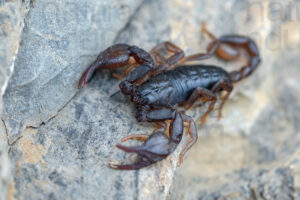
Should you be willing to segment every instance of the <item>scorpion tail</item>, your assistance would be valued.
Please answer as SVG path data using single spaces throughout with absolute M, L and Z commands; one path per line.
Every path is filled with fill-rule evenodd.
M 230 76 L 233 83 L 237 82 L 247 77 L 252 74 L 252 72 L 256 69 L 259 64 L 261 60 L 259 54 L 259 50 L 255 42 L 250 38 L 245 36 L 239 35 L 224 35 L 217 39 L 211 32 L 207 30 L 205 21 L 203 22 L 202 31 L 206 34 L 213 40 L 208 46 L 208 58 L 214 54 L 223 60 L 230 61 L 234 60 L 240 56 L 240 49 L 244 49 L 247 53 L 249 55 L 247 64 L 238 70 L 233 70 L 235 71 L 230 72 Z M 199 59 L 199 56 L 200 55 L 204 58 L 207 58 L 201 54 L 189 57 Z
M 250 38 L 245 36 L 235 35 L 225 35 L 227 36 L 222 36 L 219 40 L 221 44 L 220 48 L 219 49 L 221 49 L 222 44 L 223 44 L 227 45 L 233 49 L 239 48 L 244 49 L 245 49 L 248 55 L 248 61 L 246 65 L 237 70 L 230 72 L 230 76 L 233 83 L 237 82 L 247 77 L 252 74 L 252 73 L 258 66 L 261 60 L 260 57 L 258 48 L 255 42 Z M 222 50 L 219 50 L 219 52 L 218 56 L 222 58 L 223 57 L 219 55 L 222 53 Z M 226 53 L 223 52 L 224 56 Z
M 259 64 L 261 60 L 259 55 L 259 51 L 257 46 L 255 42 L 250 38 L 245 36 L 237 35 L 224 35 L 209 44 L 208 49 L 209 50 L 220 58 L 226 61 L 232 61 L 239 57 L 241 54 L 240 50 L 241 51 L 242 49 L 246 51 L 248 55 L 248 60 L 246 65 L 237 70 L 235 70 L 229 73 L 232 81 L 234 83 L 239 81 L 247 77 L 252 74 L 252 72 L 256 69 Z
M 227 61 L 231 61 L 236 59 L 236 58 L 240 56 L 240 50 L 244 49 L 247 52 L 248 56 L 248 60 L 246 65 L 237 70 L 235 70 L 229 73 L 231 78 L 231 81 L 234 83 L 239 81 L 247 77 L 252 74 L 252 72 L 256 69 L 259 64 L 261 60 L 259 55 L 259 51 L 257 46 L 255 42 L 250 38 L 245 36 L 235 35 L 224 35 L 226 36 L 221 36 L 218 40 L 217 46 L 215 54 L 220 58 Z
M 134 153 L 138 154 L 139 158 L 137 162 L 133 164 L 119 165 L 111 163 L 110 162 L 109 167 L 114 168 L 112 169 L 128 170 L 134 170 L 143 168 L 162 160 L 168 156 L 169 154 L 173 152 L 177 145 L 174 145 L 170 140 L 163 132 L 159 131 L 157 131 L 146 140 L 143 145 L 130 147 L 117 144 L 116 147 L 126 152 L 130 153 Z

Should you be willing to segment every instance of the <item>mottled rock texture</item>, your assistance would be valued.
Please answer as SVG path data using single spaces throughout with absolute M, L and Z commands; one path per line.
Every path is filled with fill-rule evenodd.
M 200 1 L 159 0 L 155 1 L 130 0 L 96 1 L 88 0 L 70 1 L 46 0 L 24 1 L 0 1 L 0 53 L 1 69 L 0 86 L 5 89 L 6 81 L 14 69 L 3 98 L 4 107 L 0 129 L 0 198 L 15 199 L 300 199 L 300 137 L 299 132 L 300 93 L 298 83 L 300 72 L 299 68 L 300 36 L 300 3 L 296 1 L 276 2 L 268 0 L 258 1 L 245 1 L 231 0 L 220 2 L 206 0 Z M 177 168 L 179 152 L 188 138 L 186 136 L 175 152 L 165 160 L 150 167 L 137 171 L 115 171 L 108 168 L 106 164 L 112 161 L 133 162 L 136 156 L 126 154 L 116 149 L 113 144 L 119 143 L 121 138 L 133 133 L 151 133 L 152 125 L 145 123 L 136 123 L 134 105 L 119 93 L 115 94 L 118 90 L 118 81 L 112 77 L 112 71 L 99 71 L 87 86 L 80 90 L 77 89 L 78 79 L 87 66 L 96 58 L 98 53 L 114 43 L 119 42 L 138 45 L 148 50 L 161 41 L 170 40 L 179 46 L 188 54 L 205 51 L 209 39 L 201 33 L 201 21 L 206 21 L 210 30 L 217 35 L 236 33 L 250 36 L 256 40 L 261 51 L 262 63 L 252 76 L 241 82 L 236 84 L 233 92 L 223 111 L 223 117 L 219 122 L 216 118 L 217 112 L 210 113 L 206 125 L 200 125 L 199 118 L 205 110 L 204 106 L 187 111 L 198 124 L 199 141 L 187 154 L 181 167 Z M 219 65 L 229 70 L 242 64 L 240 63 L 225 63 L 215 58 L 202 62 Z M 9 168 L 7 157 L 7 152 L 11 163 Z
M 7 88 L 8 81 L 12 74 L 14 68 L 16 55 L 18 51 L 20 44 L 21 32 L 23 28 L 23 21 L 24 17 L 28 10 L 29 6 L 29 1 L 0 1 L 0 96 L 0 112 L 2 115 L 3 105 L 2 96 Z M 8 157 L 8 142 L 6 133 L 6 129 L 2 121 L 0 123 L 0 199 L 6 199 L 6 193 L 10 180 L 10 163 Z

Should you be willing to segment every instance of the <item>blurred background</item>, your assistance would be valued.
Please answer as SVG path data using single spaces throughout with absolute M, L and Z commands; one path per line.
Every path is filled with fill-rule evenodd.
M 99 1 L 85 0 L 72 1 L 44 0 L 0 0 L 0 66 L 1 108 L 2 112 L 0 126 L 0 199 L 177 199 L 300 199 L 300 90 L 298 82 L 300 75 L 299 65 L 300 59 L 300 1 L 252 0 L 203 1 L 189 0 L 182 1 L 176 0 L 103 0 Z M 207 24 L 207 28 L 218 37 L 225 34 L 237 34 L 249 36 L 254 39 L 259 47 L 262 60 L 261 64 L 251 76 L 235 85 L 229 100 L 224 107 L 222 120 L 217 120 L 216 110 L 210 114 L 205 125 L 200 125 L 199 117 L 205 112 L 207 105 L 189 110 L 188 114 L 193 117 L 197 125 L 199 140 L 185 156 L 183 164 L 178 168 L 178 155 L 189 137 L 185 137 L 175 152 L 166 159 L 145 169 L 134 171 L 115 171 L 108 168 L 107 163 L 112 161 L 133 162 L 136 155 L 128 155 L 116 149 L 114 145 L 120 142 L 121 138 L 133 133 L 151 133 L 153 125 L 145 123 L 136 123 L 134 105 L 127 99 L 116 100 L 111 96 L 118 91 L 118 80 L 114 79 L 110 71 L 99 71 L 85 88 L 78 90 L 77 83 L 82 73 L 101 51 L 116 43 L 127 43 L 148 50 L 160 42 L 167 40 L 171 41 L 183 49 L 187 55 L 205 51 L 210 39 L 201 32 L 201 24 L 204 20 Z M 238 62 L 228 63 L 213 58 L 200 63 L 222 66 L 229 71 L 242 64 Z

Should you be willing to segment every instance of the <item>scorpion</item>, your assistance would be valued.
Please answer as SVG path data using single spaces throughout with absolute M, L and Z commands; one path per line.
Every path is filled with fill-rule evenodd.
M 164 159 L 174 151 L 182 139 L 186 123 L 188 130 L 189 140 L 179 155 L 179 165 L 181 164 L 185 154 L 196 142 L 198 137 L 195 123 L 191 117 L 185 114 L 185 110 L 189 109 L 200 97 L 203 104 L 207 102 L 210 103 L 206 112 L 201 116 L 201 124 L 205 123 L 207 115 L 212 111 L 217 100 L 216 92 L 226 91 L 226 94 L 220 97 L 221 101 L 218 110 L 218 119 L 222 116 L 221 111 L 233 88 L 233 84 L 249 76 L 256 69 L 260 62 L 259 50 L 254 41 L 249 37 L 238 35 L 224 35 L 218 38 L 206 29 L 205 24 L 203 24 L 202 31 L 210 37 L 212 41 L 209 44 L 205 53 L 200 53 L 189 56 L 185 56 L 183 51 L 174 44 L 168 41 L 163 42 L 154 47 L 150 52 L 148 52 L 138 47 L 125 44 L 116 44 L 108 48 L 100 53 L 95 61 L 85 70 L 80 79 L 78 85 L 78 90 L 91 79 L 96 70 L 101 69 L 116 69 L 125 67 L 124 71 L 119 75 L 113 73 L 114 78 L 121 79 L 125 78 L 119 85 L 121 92 L 125 95 L 131 96 L 131 101 L 135 104 L 137 112 L 136 117 L 137 121 L 142 122 L 153 122 L 157 126 L 150 136 L 143 134 L 138 134 L 130 135 L 122 139 L 122 142 L 132 139 L 142 141 L 144 144 L 137 146 L 126 146 L 118 144 L 115 146 L 125 152 L 138 154 L 138 159 L 135 163 L 122 165 L 110 163 L 109 167 L 121 170 L 135 170 L 146 167 Z M 221 68 L 213 65 L 192 64 L 186 64 L 184 62 L 208 59 L 214 55 L 225 61 L 232 61 L 241 56 L 242 49 L 248 53 L 248 63 L 238 70 L 228 72 Z M 166 58 L 161 52 L 163 50 L 172 55 Z M 167 121 L 170 122 L 168 127 Z

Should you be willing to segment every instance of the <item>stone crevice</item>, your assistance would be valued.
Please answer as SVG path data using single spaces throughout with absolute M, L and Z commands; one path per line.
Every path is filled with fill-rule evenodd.
M 5 130 L 6 137 L 8 146 L 10 146 L 9 140 L 8 137 L 8 131 L 7 126 L 4 120 L 2 119 L 1 119 L 4 126 Z

